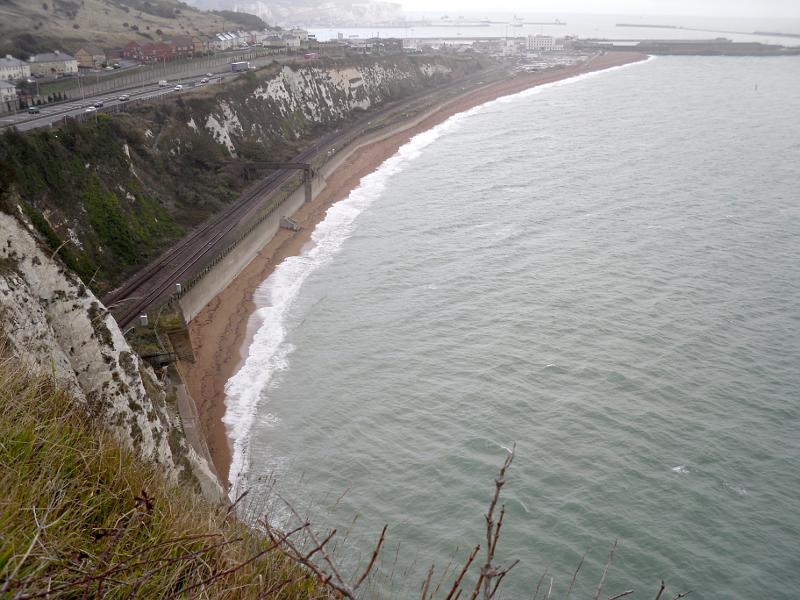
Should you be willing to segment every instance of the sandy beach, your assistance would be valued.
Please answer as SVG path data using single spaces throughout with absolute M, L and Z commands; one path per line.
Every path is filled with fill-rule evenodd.
M 326 187 L 314 200 L 300 209 L 293 217 L 303 228 L 297 232 L 281 230 L 225 290 L 213 299 L 189 324 L 195 359 L 195 363 L 182 363 L 181 368 L 189 391 L 195 402 L 214 465 L 223 485 L 227 486 L 231 454 L 229 441 L 222 419 L 225 412 L 225 384 L 238 368 L 248 341 L 248 321 L 255 308 L 252 299 L 254 291 L 286 257 L 298 255 L 309 241 L 315 225 L 323 219 L 329 206 L 347 197 L 362 178 L 372 172 L 412 137 L 440 123 L 455 114 L 500 97 L 516 93 L 529 88 L 586 73 L 645 59 L 644 55 L 633 53 L 612 53 L 599 56 L 577 66 L 522 75 L 479 88 L 445 103 L 421 122 L 357 150 L 328 178 Z

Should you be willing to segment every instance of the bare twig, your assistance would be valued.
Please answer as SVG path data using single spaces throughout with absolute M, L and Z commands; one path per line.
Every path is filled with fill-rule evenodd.
M 514 563 L 503 572 L 497 569 L 493 562 L 500 531 L 505 513 L 505 505 L 501 507 L 499 519 L 496 523 L 494 514 L 499 498 L 501 490 L 505 483 L 505 474 L 514 459 L 516 445 L 514 444 L 508 454 L 495 481 L 495 491 L 485 518 L 486 522 L 486 530 L 487 552 L 486 561 L 481 568 L 481 574 L 473 596 L 473 600 L 477 597 L 482 584 L 484 600 L 491 600 L 498 587 L 492 587 L 492 580 L 496 577 L 505 575 L 516 563 Z
M 662 579 L 660 586 L 660 588 L 655 599 L 656 600 L 660 600 L 661 597 L 666 588 L 665 582 Z
M 579 572 L 585 559 L 585 553 L 581 558 L 573 575 L 566 597 L 568 600 L 572 592 Z
M 610 567 L 613 560 L 613 556 L 619 540 L 615 540 L 609 552 L 609 556 L 600 581 L 597 588 L 594 598 L 594 600 L 599 600 L 601 592 L 607 576 Z
M 473 561 L 478 552 L 481 546 L 477 544 L 468 557 L 466 562 L 464 566 L 458 576 L 454 582 L 452 588 L 444 600 L 453 600 L 454 595 L 459 587 L 465 575 Z
M 533 600 L 536 600 L 538 596 L 541 585 L 543 582 L 547 574 L 546 570 L 540 578 L 535 589 L 534 593 Z
M 635 590 L 628 590 L 621 593 L 620 593 L 608 598 L 608 600 L 617 600 L 621 598 L 625 597 L 634 593 Z
M 690 591 L 686 591 L 688 592 L 680 593 L 678 595 L 674 596 L 673 600 L 678 600 L 687 596 L 692 592 Z
M 421 597 L 420 595 L 421 600 L 426 600 L 428 591 L 433 574 L 434 570 L 434 566 L 432 565 L 429 570 L 425 579 L 422 586 L 421 593 Z
M 309 537 L 315 546 L 318 548 L 323 559 L 330 569 L 332 573 L 337 579 L 337 585 L 336 589 L 348 597 L 354 597 L 355 595 L 352 589 L 344 580 L 338 568 L 330 555 L 317 538 L 312 528 L 308 527 L 306 530 Z M 303 520 L 292 505 L 276 492 L 276 496 L 286 505 L 298 521 L 303 521 Z
M 385 535 L 388 527 L 388 525 L 384 525 L 378 541 L 374 549 L 370 560 L 365 570 L 354 586 L 353 590 L 357 590 L 367 577 L 374 565 L 385 539 Z
M 550 575 L 550 579 L 548 592 L 545 600 L 549 600 L 551 596 L 554 582 L 554 577 Z

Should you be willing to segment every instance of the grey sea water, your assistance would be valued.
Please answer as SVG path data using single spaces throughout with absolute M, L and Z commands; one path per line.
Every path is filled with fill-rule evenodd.
M 383 523 L 389 523 L 389 540 L 371 597 L 415 598 L 430 563 L 440 570 L 484 538 L 483 517 L 505 449 L 516 441 L 518 453 L 503 494 L 508 511 L 499 557 L 522 560 L 503 585 L 503 598 L 529 598 L 545 570 L 555 576 L 554 595 L 563 598 L 578 560 L 586 554 L 574 597 L 591 597 L 613 540 L 620 539 L 606 589 L 610 593 L 636 588 L 636 597 L 654 597 L 662 577 L 673 594 L 692 589 L 694 598 L 798 598 L 800 573 L 800 58 L 661 58 L 529 92 L 481 107 L 414 141 L 333 211 L 315 234 L 317 245 L 282 267 L 258 292 L 257 334 L 242 370 L 228 383 L 229 426 L 238 446 L 235 469 L 256 494 L 273 474 L 282 493 L 324 526 L 350 529 L 344 563 L 367 557 Z

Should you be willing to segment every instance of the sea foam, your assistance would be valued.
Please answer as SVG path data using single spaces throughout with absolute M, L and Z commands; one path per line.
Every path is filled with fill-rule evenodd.
M 246 359 L 241 367 L 227 382 L 225 388 L 226 411 L 223 420 L 233 447 L 229 476 L 231 498 L 236 497 L 243 489 L 248 468 L 248 436 L 256 418 L 259 406 L 276 374 L 288 367 L 288 357 L 294 348 L 287 341 L 287 316 L 304 283 L 311 274 L 330 261 L 353 231 L 357 217 L 377 199 L 385 188 L 388 180 L 421 154 L 422 150 L 466 118 L 490 107 L 535 95 L 546 89 L 576 82 L 597 74 L 628 66 L 618 67 L 584 74 L 539 86 L 492 100 L 452 116 L 440 124 L 415 136 L 372 173 L 364 177 L 348 197 L 329 208 L 324 219 L 316 226 L 311 236 L 313 245 L 301 255 L 285 259 L 257 289 L 253 297 L 257 308 L 253 317 L 259 325 L 251 341 Z M 273 416 L 271 422 L 278 422 Z

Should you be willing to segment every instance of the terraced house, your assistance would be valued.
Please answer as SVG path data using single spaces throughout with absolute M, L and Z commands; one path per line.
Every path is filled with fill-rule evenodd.
M 12 81 L 29 78 L 31 75 L 31 70 L 29 64 L 10 55 L 6 55 L 4 58 L 0 58 L 0 80 Z
M 46 77 L 56 77 L 78 73 L 78 62 L 75 58 L 68 54 L 56 50 L 51 53 L 44 53 L 33 55 L 29 60 L 30 72 L 34 75 L 38 75 Z
M 88 68 L 98 68 L 105 65 L 107 58 L 105 52 L 100 48 L 93 46 L 85 46 L 78 50 L 75 55 L 79 67 Z

